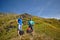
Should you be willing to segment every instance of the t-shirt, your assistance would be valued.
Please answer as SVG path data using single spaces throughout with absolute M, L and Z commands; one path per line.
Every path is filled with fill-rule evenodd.
M 18 18 L 18 22 L 21 26 L 22 24 L 22 19 L 20 18 Z
M 29 22 L 28 20 L 28 25 L 34 25 L 35 24 L 34 21 L 30 20 Z

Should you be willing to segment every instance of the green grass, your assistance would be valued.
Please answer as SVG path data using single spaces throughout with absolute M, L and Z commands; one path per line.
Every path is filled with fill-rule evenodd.
M 57 19 L 45 19 L 45 18 L 39 18 L 34 16 L 33 19 L 35 21 L 34 30 L 35 31 L 36 35 L 33 37 L 34 38 L 34 40 L 40 40 L 40 39 L 42 40 L 45 40 L 45 38 L 44 37 L 46 37 L 48 39 L 49 36 L 51 40 L 53 39 L 53 40 L 60 40 L 60 22 Z M 17 27 L 18 27 L 18 25 L 16 21 L 17 18 L 14 17 L 18 16 L 18 15 L 15 15 L 13 16 L 13 15 L 4 16 L 4 17 L 0 18 L 0 29 L 1 31 L 0 31 L 0 40 L 13 40 L 13 39 L 17 39 L 18 38 L 18 40 L 20 39 L 17 35 Z M 10 22 L 13 22 L 13 24 L 12 25 L 15 26 L 15 28 L 11 28 L 9 31 L 7 31 L 8 27 L 10 26 Z M 27 23 L 23 25 L 23 29 L 25 33 L 28 26 Z M 29 39 L 30 35 L 27 36 L 27 35 L 22 36 L 25 38 L 25 40 L 31 40 Z M 25 18 L 23 19 L 24 22 L 23 23 L 26 21 L 29 20 L 29 18 Z M 2 21 L 4 21 L 5 22 L 5 24 L 2 24 Z M 7 29 L 4 28 L 7 28 Z M 22 38 L 24 40 L 23 38 Z M 15 18 L 15 19 L 14 18 Z M 42 39 L 41 39 L 42 38 Z

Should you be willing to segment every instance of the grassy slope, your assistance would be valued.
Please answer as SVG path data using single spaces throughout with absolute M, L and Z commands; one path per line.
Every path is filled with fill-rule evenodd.
M 37 39 L 40 40 L 41 39 L 41 40 L 45 40 L 50 38 L 50 40 L 54 39 L 53 40 L 60 40 L 60 22 L 55 19 L 44 19 L 44 18 L 33 17 L 34 22 L 35 20 L 34 31 L 35 31 L 35 36 L 33 37 L 34 38 L 34 40 L 37 40 Z M 16 19 L 13 19 L 14 17 L 16 17 L 16 15 L 12 17 L 12 15 L 11 16 L 9 15 L 9 17 L 10 19 L 8 20 L 7 16 L 2 18 L 2 19 L 0 19 L 1 20 L 0 22 L 1 23 L 2 20 L 4 20 L 6 23 L 5 26 L 1 24 L 1 26 L 0 26 L 0 30 L 3 30 L 0 33 L 1 36 L 0 36 L 0 40 L 9 40 L 10 39 L 10 40 L 17 40 L 18 39 L 19 40 L 21 38 L 17 36 L 17 22 L 16 22 Z M 6 31 L 7 29 L 4 29 L 7 28 L 7 26 L 9 26 L 11 21 L 13 20 L 13 24 L 15 26 L 15 28 L 10 29 L 9 31 Z M 24 35 L 22 39 L 24 40 L 25 39 L 25 40 L 29 40 L 29 38 L 31 38 L 30 35 L 27 36 L 27 35 Z M 23 25 L 23 30 L 26 31 L 26 29 L 28 27 L 28 25 Z M 23 20 L 27 20 L 27 18 Z M 6 27 L 4 28 L 4 27 Z M 11 18 L 12 18 L 12 19 Z M 11 19 L 11 20 L 10 20 Z M 4 27 L 3 27 L 4 26 Z M 23 39 L 24 38 L 24 39 Z

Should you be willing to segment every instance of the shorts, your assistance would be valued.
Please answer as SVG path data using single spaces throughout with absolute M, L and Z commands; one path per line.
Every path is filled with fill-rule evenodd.
M 21 31 L 22 29 L 22 25 L 19 24 L 18 26 L 18 30 Z

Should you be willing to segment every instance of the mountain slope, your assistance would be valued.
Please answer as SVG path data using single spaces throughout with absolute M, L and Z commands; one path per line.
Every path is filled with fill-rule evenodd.
M 17 36 L 17 29 L 18 23 L 17 25 L 17 20 L 19 16 L 23 16 L 23 25 L 24 23 L 23 28 L 24 32 L 26 32 L 27 26 L 28 28 L 27 22 L 31 16 L 32 18 L 35 22 L 34 29 L 34 34 L 36 35 L 32 36 L 26 33 L 22 36 L 22 40 L 60 40 L 60 21 L 56 19 L 51 19 L 41 18 L 36 16 L 32 16 L 28 14 L 24 13 L 26 14 L 16 15 L 17 14 L 12 15 L 9 15 L 9 14 L 5 16 L 2 16 L 2 18 L 0 18 L 0 40 L 20 40 L 20 36 Z M 5 15 L 5 14 L 4 13 L 4 15 Z

